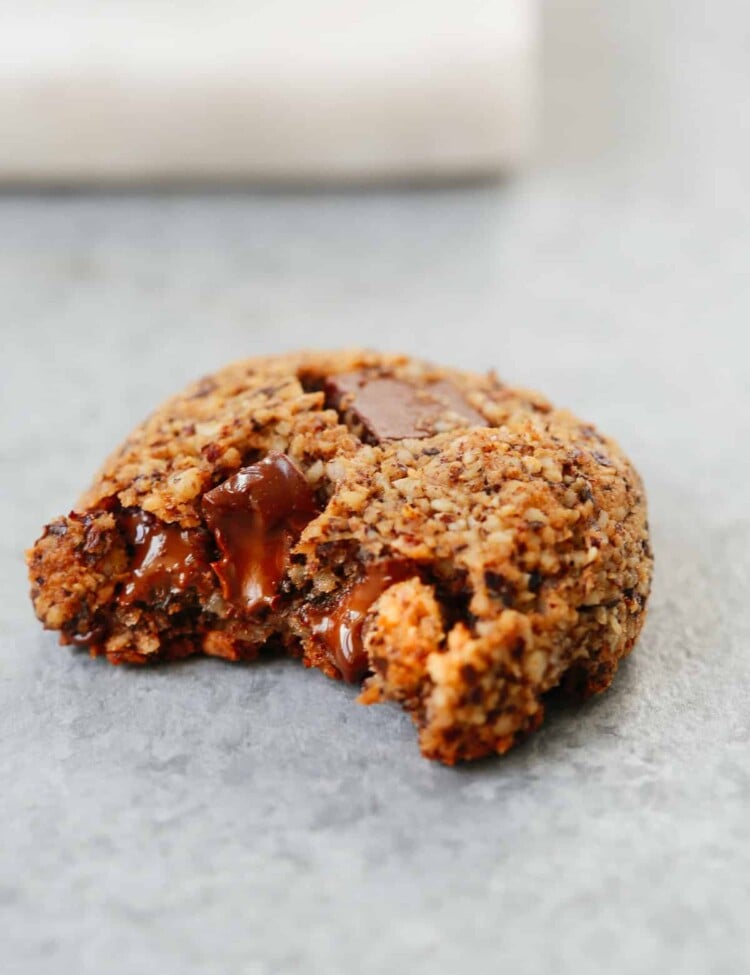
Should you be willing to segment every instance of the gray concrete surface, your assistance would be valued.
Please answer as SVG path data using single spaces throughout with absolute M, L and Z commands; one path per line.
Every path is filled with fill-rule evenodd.
M 580 3 L 549 4 L 546 146 L 536 171 L 506 186 L 428 192 L 274 196 L 243 194 L 4 198 L 0 200 L 0 447 L 0 970 L 10 973 L 381 973 L 736 973 L 747 968 L 750 897 L 750 517 L 750 368 L 748 62 L 749 8 L 736 0 L 710 18 L 702 2 Z M 20 554 L 46 519 L 67 508 L 107 450 L 153 405 L 185 380 L 237 356 L 304 345 L 332 346 L 354 342 L 404 349 L 470 367 L 494 366 L 509 379 L 541 388 L 621 439 L 643 472 L 649 490 L 658 569 L 647 631 L 610 692 L 578 711 L 556 710 L 534 740 L 504 759 L 450 771 L 420 759 L 409 723 L 396 709 L 357 707 L 353 691 L 284 661 L 243 668 L 205 660 L 152 671 L 117 669 L 55 645 L 31 617 Z

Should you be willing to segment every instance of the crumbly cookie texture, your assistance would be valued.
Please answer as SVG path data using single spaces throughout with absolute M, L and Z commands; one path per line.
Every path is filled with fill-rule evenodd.
M 199 653 L 250 660 L 266 646 L 284 650 L 332 677 L 364 682 L 360 702 L 398 701 L 415 720 L 423 755 L 449 764 L 506 750 L 542 723 L 545 693 L 559 685 L 584 696 L 606 689 L 642 627 L 652 572 L 644 493 L 638 475 L 615 443 L 537 394 L 505 386 L 497 377 L 445 369 L 401 356 L 351 351 L 339 353 L 303 353 L 244 361 L 200 380 L 152 414 L 109 459 L 73 512 L 50 523 L 27 556 L 35 611 L 45 627 L 61 631 L 61 643 L 86 645 L 114 663 L 142 663 Z

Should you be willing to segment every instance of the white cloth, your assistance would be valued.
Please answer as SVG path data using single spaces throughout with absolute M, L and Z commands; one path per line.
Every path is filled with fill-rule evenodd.
M 536 0 L 409 0 L 405 2 L 281 0 L 271 2 L 134 0 L 102 3 L 97 0 L 5 0 L 0 20 L 0 181 L 58 183 L 222 179 L 316 180 L 461 176 L 512 168 L 525 158 L 533 131 L 537 31 Z

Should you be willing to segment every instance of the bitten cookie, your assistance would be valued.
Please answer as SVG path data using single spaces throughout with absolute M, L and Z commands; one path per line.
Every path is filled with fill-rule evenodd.
M 400 356 L 355 352 L 290 354 L 241 362 L 200 380 L 152 414 L 109 459 L 74 511 L 50 523 L 27 555 L 34 607 L 45 628 L 59 630 L 61 644 L 85 645 L 114 663 L 140 663 L 204 653 L 234 660 L 254 658 L 264 646 L 279 648 L 333 677 L 363 684 L 360 702 L 399 701 L 417 725 L 422 753 L 447 764 L 505 751 L 542 721 L 545 694 L 557 684 L 585 695 L 605 690 L 642 627 L 652 568 L 642 481 L 615 443 L 534 393 L 508 387 L 495 376 L 454 371 Z

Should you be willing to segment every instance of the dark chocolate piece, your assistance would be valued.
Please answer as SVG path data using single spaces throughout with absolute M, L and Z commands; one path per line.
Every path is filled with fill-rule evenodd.
M 467 403 L 461 391 L 451 382 L 443 380 L 417 386 L 400 379 L 362 371 L 334 375 L 326 381 L 326 395 L 332 405 L 361 425 L 375 441 L 428 437 L 436 433 L 436 421 L 445 413 L 457 414 L 473 426 L 487 426 L 487 421 Z
M 313 634 L 322 642 L 329 657 L 346 681 L 353 683 L 361 681 L 369 670 L 369 662 L 363 645 L 362 632 L 363 623 L 369 609 L 384 591 L 393 584 L 414 576 L 414 569 L 407 563 L 391 560 L 368 566 L 361 578 L 348 587 L 325 609 L 308 609 L 306 615 Z
M 130 579 L 125 585 L 120 596 L 121 602 L 150 601 L 157 592 L 165 594 L 184 591 L 199 584 L 201 573 L 207 570 L 208 562 L 205 536 L 200 530 L 181 529 L 176 525 L 162 523 L 151 514 L 140 510 L 125 511 L 118 520 L 133 551 L 130 567 Z
M 204 496 L 203 511 L 206 523 L 213 533 L 222 556 L 212 567 L 220 580 L 224 598 L 240 611 L 251 613 L 264 606 L 272 607 L 277 603 L 279 586 L 288 567 L 289 553 L 307 523 L 319 513 L 315 497 L 304 476 L 284 453 L 272 452 L 258 463 L 244 468 Z
M 101 642 L 106 634 L 106 628 L 102 623 L 93 627 L 84 633 L 71 633 L 65 632 L 65 639 L 67 643 L 79 647 L 84 647 L 89 646 L 93 643 L 97 643 Z

